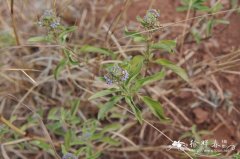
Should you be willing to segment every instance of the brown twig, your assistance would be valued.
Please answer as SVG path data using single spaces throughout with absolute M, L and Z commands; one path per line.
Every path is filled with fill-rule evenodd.
M 14 0 L 11 0 L 11 6 L 10 11 L 11 9 L 11 15 L 12 25 L 15 37 L 17 45 L 21 45 L 17 31 L 15 20 L 14 15 L 14 7 L 13 9 L 14 5 Z
M 6 119 L 0 114 L 0 122 L 1 122 L 10 128 L 14 131 L 23 136 L 27 135 L 25 134 L 27 133 L 23 131 L 18 128 Z

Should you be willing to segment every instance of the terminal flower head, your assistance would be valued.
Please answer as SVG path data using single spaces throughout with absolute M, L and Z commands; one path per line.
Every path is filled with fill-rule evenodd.
M 160 16 L 160 12 L 155 9 L 149 9 L 146 13 L 146 14 L 142 19 L 141 17 L 137 17 L 137 19 L 143 26 L 144 27 L 147 29 L 153 29 L 157 27 L 158 25 L 158 19 Z
M 60 27 L 61 23 L 60 25 L 60 19 L 56 14 L 54 11 L 50 10 L 45 10 L 43 14 L 40 18 L 38 24 L 39 26 L 44 27 L 48 29 L 50 31 L 57 29 L 59 25 Z
M 122 68 L 118 65 L 114 65 L 114 66 L 110 68 L 109 72 L 105 75 L 104 76 L 104 77 L 106 81 L 106 83 L 110 85 L 115 83 L 118 84 L 124 82 L 129 78 L 129 74 L 128 71 Z

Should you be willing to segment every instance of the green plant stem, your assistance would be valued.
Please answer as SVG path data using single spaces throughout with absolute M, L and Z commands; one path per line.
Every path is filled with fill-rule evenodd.
M 11 123 L 1 115 L 0 116 L 0 122 L 1 122 L 6 125 L 19 134 L 23 136 L 27 135 L 25 134 L 27 133 L 23 131 L 18 128 Z

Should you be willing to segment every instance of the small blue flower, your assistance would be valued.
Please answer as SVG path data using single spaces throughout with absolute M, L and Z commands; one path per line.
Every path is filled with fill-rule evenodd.
M 152 29 L 158 26 L 159 26 L 158 19 L 160 17 L 160 13 L 156 10 L 155 9 L 152 9 L 148 10 L 146 14 L 143 18 L 144 19 L 140 18 L 139 22 L 141 22 L 141 23 L 144 27 L 148 29 Z
M 111 79 L 106 75 L 104 75 L 104 77 L 106 81 L 106 82 L 108 85 L 112 85 L 113 83 L 112 79 Z
M 77 159 L 77 157 L 71 153 L 67 153 L 61 158 L 64 159 Z
M 52 22 L 50 25 L 50 27 L 54 29 L 61 24 L 58 22 Z
M 123 75 L 121 79 L 122 81 L 126 81 L 129 77 L 129 73 L 125 70 L 122 71 Z
M 106 81 L 107 84 L 112 85 L 113 83 L 118 84 L 120 84 L 125 81 L 129 78 L 129 74 L 127 70 L 125 70 L 119 66 L 118 65 L 114 65 L 108 72 L 109 73 L 104 76 L 104 77 Z

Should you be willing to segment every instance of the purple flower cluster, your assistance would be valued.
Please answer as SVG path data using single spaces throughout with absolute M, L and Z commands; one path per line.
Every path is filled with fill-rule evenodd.
M 129 78 L 129 74 L 127 70 L 125 70 L 117 65 L 114 65 L 110 70 L 108 73 L 109 74 L 104 75 L 104 77 L 106 81 L 106 82 L 108 85 L 112 85 L 114 83 L 121 83 L 125 81 Z
M 126 81 L 129 77 L 129 75 L 127 71 L 125 70 L 123 70 L 122 73 L 123 73 L 123 77 L 121 79 L 122 81 Z
M 106 81 L 106 82 L 108 85 L 112 85 L 113 83 L 112 79 L 109 77 L 107 76 L 109 75 L 104 75 L 104 77 Z
M 56 13 L 51 10 L 46 10 L 40 18 L 39 23 L 38 21 L 39 26 L 48 28 L 50 30 L 56 29 L 57 27 L 61 25 L 60 22 L 60 18 L 56 16 Z
M 50 25 L 50 27 L 54 29 L 61 24 L 58 22 L 52 22 Z
M 156 10 L 155 9 L 151 9 L 149 10 L 148 10 L 146 14 L 143 18 L 142 20 L 140 17 L 140 21 L 145 28 L 152 29 L 158 26 L 158 18 L 160 17 L 160 13 Z

